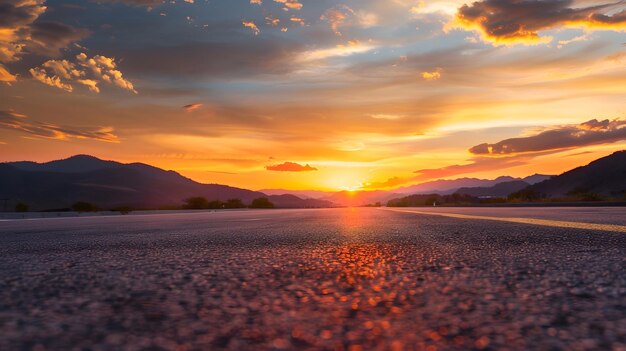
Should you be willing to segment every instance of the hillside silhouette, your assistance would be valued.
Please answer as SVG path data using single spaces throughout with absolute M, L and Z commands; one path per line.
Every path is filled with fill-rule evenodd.
M 0 164 L 0 198 L 28 204 L 31 211 L 67 208 L 79 201 L 88 201 L 104 209 L 126 206 L 134 208 L 180 207 L 185 199 L 196 196 L 212 200 L 226 201 L 230 199 L 238 199 L 247 204 L 258 198 L 267 196 L 260 192 L 217 184 L 202 184 L 185 177 L 174 171 L 168 171 L 142 163 L 123 164 L 118 162 L 102 160 L 89 155 L 78 155 L 66 159 L 43 163 L 27 162 L 13 162 Z M 294 196 L 288 198 L 269 196 L 269 200 L 278 207 L 324 207 L 333 205 L 325 201 L 309 199 L 305 200 Z

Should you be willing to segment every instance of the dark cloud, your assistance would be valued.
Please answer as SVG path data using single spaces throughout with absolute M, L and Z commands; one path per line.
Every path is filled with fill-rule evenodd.
M 535 135 L 527 137 L 511 138 L 493 144 L 485 143 L 477 145 L 469 149 L 472 154 L 493 156 L 545 151 L 556 150 L 593 145 L 611 143 L 626 139 L 626 119 L 617 119 L 612 121 L 606 120 L 599 121 L 594 119 L 577 125 L 570 125 L 560 126 L 546 130 Z
M 30 26 L 31 41 L 28 44 L 28 51 L 44 56 L 51 57 L 55 57 L 59 55 L 61 49 L 68 47 L 72 43 L 77 42 L 84 38 L 89 34 L 88 30 L 80 28 L 76 28 L 62 23 L 42 21 L 37 21 Z
M 203 104 L 199 103 L 192 103 L 194 104 L 190 104 L 183 106 L 183 109 L 187 112 L 191 112 L 203 106 Z
M 276 165 L 271 166 L 267 166 L 266 169 L 271 171 L 294 172 L 296 172 L 317 171 L 317 168 L 311 167 L 311 166 L 307 164 L 303 166 L 297 163 L 289 162 L 284 162 L 284 163 Z
M 626 25 L 626 12 L 623 8 L 623 2 L 613 3 L 606 3 L 594 6 L 581 8 L 574 8 L 574 0 L 553 0 L 547 1 L 525 0 L 486 0 L 474 2 L 470 5 L 464 5 L 458 9 L 457 18 L 457 24 L 466 29 L 476 29 L 480 31 L 486 41 L 499 43 L 545 41 L 550 38 L 540 38 L 539 31 L 565 26 L 571 26 L 592 29 L 608 29 L 623 30 Z M 610 15 L 606 13 L 616 8 L 621 11 Z
M 61 140 L 67 140 L 71 138 L 82 139 L 89 139 L 107 142 L 118 142 L 118 137 L 113 133 L 113 129 L 108 127 L 104 127 L 96 129 L 88 129 L 55 125 L 55 124 L 33 121 L 29 120 L 27 116 L 10 111 L 0 111 L 0 128 L 13 130 L 39 137 Z
M 147 47 L 140 50 L 121 51 L 117 56 L 125 58 L 124 67 L 135 73 L 143 73 L 158 76 L 189 77 L 247 77 L 265 74 L 269 75 L 287 73 L 291 71 L 296 64 L 295 59 L 302 49 L 302 45 L 283 41 L 276 41 L 259 39 L 251 42 L 208 42 L 192 43 L 176 46 Z
M 23 1 L 12 0 L 3 0 L 0 4 L 0 28 L 14 28 L 23 26 L 32 23 L 45 9 L 42 8 L 40 4 L 25 5 Z

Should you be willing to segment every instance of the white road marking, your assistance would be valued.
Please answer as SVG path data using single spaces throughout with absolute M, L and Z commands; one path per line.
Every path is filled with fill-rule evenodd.
M 621 225 L 580 222 L 564 221 L 543 219 L 531 218 L 509 217 L 501 217 L 474 215 L 458 214 L 454 213 L 436 212 L 407 209 L 383 208 L 386 210 L 409 213 L 440 216 L 464 219 L 475 219 L 497 221 L 535 225 L 565 228 L 580 229 L 606 231 L 626 233 L 626 226 Z

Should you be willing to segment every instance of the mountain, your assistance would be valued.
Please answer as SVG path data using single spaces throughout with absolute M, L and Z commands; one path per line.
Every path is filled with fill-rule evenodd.
M 309 190 L 299 190 L 295 191 L 282 189 L 264 189 L 259 191 L 269 195 L 277 195 L 290 194 L 298 196 L 305 199 L 317 199 L 329 201 L 344 206 L 357 206 L 369 204 L 373 204 L 377 202 L 385 203 L 389 200 L 407 194 L 435 194 L 445 195 L 452 194 L 459 191 L 459 189 L 483 188 L 485 189 L 493 187 L 500 183 L 519 182 L 514 185 L 502 186 L 492 190 L 486 191 L 486 193 L 498 195 L 475 195 L 478 196 L 505 196 L 526 186 L 548 179 L 553 176 L 547 175 L 536 174 L 523 178 L 515 178 L 508 176 L 502 176 L 495 179 L 462 178 L 450 180 L 437 180 L 399 188 L 388 191 L 349 191 L 329 192 Z M 510 189 L 514 189 L 509 192 L 504 193 Z M 524 182 L 523 187 L 521 182 Z
M 269 195 L 268 198 L 271 202 L 282 208 L 318 208 L 337 207 L 333 202 L 317 199 L 303 199 L 294 195 L 290 194 L 284 194 L 282 195 Z
M 530 186 L 522 191 L 537 194 L 541 197 L 561 197 L 569 195 L 591 194 L 595 194 L 608 197 L 623 199 L 626 193 L 626 151 L 618 151 L 608 156 L 595 160 L 587 165 L 573 169 L 558 176 L 543 181 Z
M 522 178 L 521 180 L 531 185 L 538 183 L 551 178 L 555 176 L 553 175 L 533 174 L 533 175 Z
M 92 156 L 79 155 L 66 159 L 44 163 L 24 162 L 0 163 L 0 199 L 6 199 L 10 202 L 23 202 L 29 205 L 32 210 L 41 210 L 70 207 L 76 201 L 88 201 L 102 208 L 111 208 L 121 206 L 129 206 L 135 208 L 153 208 L 167 206 L 180 206 L 184 199 L 194 196 L 201 196 L 211 200 L 241 199 L 245 203 L 249 203 L 256 198 L 266 196 L 264 193 L 217 184 L 201 184 L 172 171 L 166 171 L 149 165 L 138 163 L 125 164 L 117 162 L 101 160 Z M 326 202 L 313 202 L 294 197 L 276 197 L 272 200 L 277 207 L 321 207 Z
M 521 179 L 508 176 L 502 176 L 492 180 L 473 178 L 461 178 L 450 180 L 436 180 L 399 188 L 392 190 L 397 193 L 408 194 L 417 194 L 415 193 L 430 194 L 434 193 L 445 194 L 452 194 L 461 188 L 490 187 L 503 182 L 508 182 Z
M 493 186 L 489 187 L 483 187 L 461 188 L 454 193 L 459 194 L 464 194 L 473 196 L 478 197 L 505 197 L 512 193 L 523 189 L 529 186 L 530 184 L 524 181 L 518 180 L 512 181 L 499 183 Z
M 313 190 L 297 190 L 275 189 L 262 189 L 258 191 L 268 195 L 282 195 L 289 194 L 297 196 L 303 199 L 320 199 L 328 196 L 334 192 L 319 191 Z

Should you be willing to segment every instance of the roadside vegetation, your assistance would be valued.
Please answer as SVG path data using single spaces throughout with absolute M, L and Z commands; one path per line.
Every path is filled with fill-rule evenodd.
M 241 199 L 230 199 L 224 202 L 223 201 L 215 200 L 210 201 L 203 197 L 192 197 L 185 200 L 182 209 L 191 209 L 195 210 L 208 209 L 230 209 L 253 208 L 273 208 L 276 206 L 265 197 L 254 199 L 248 207 Z
M 568 203 L 609 202 L 621 202 L 626 200 L 626 192 L 618 193 L 613 196 L 605 196 L 580 188 L 576 188 L 561 197 L 549 197 L 531 189 L 525 189 L 512 193 L 505 197 L 478 197 L 465 194 L 455 193 L 450 195 L 428 194 L 420 194 L 407 196 L 390 200 L 386 203 L 388 207 L 410 207 L 433 206 L 470 206 L 496 204 L 535 204 Z

